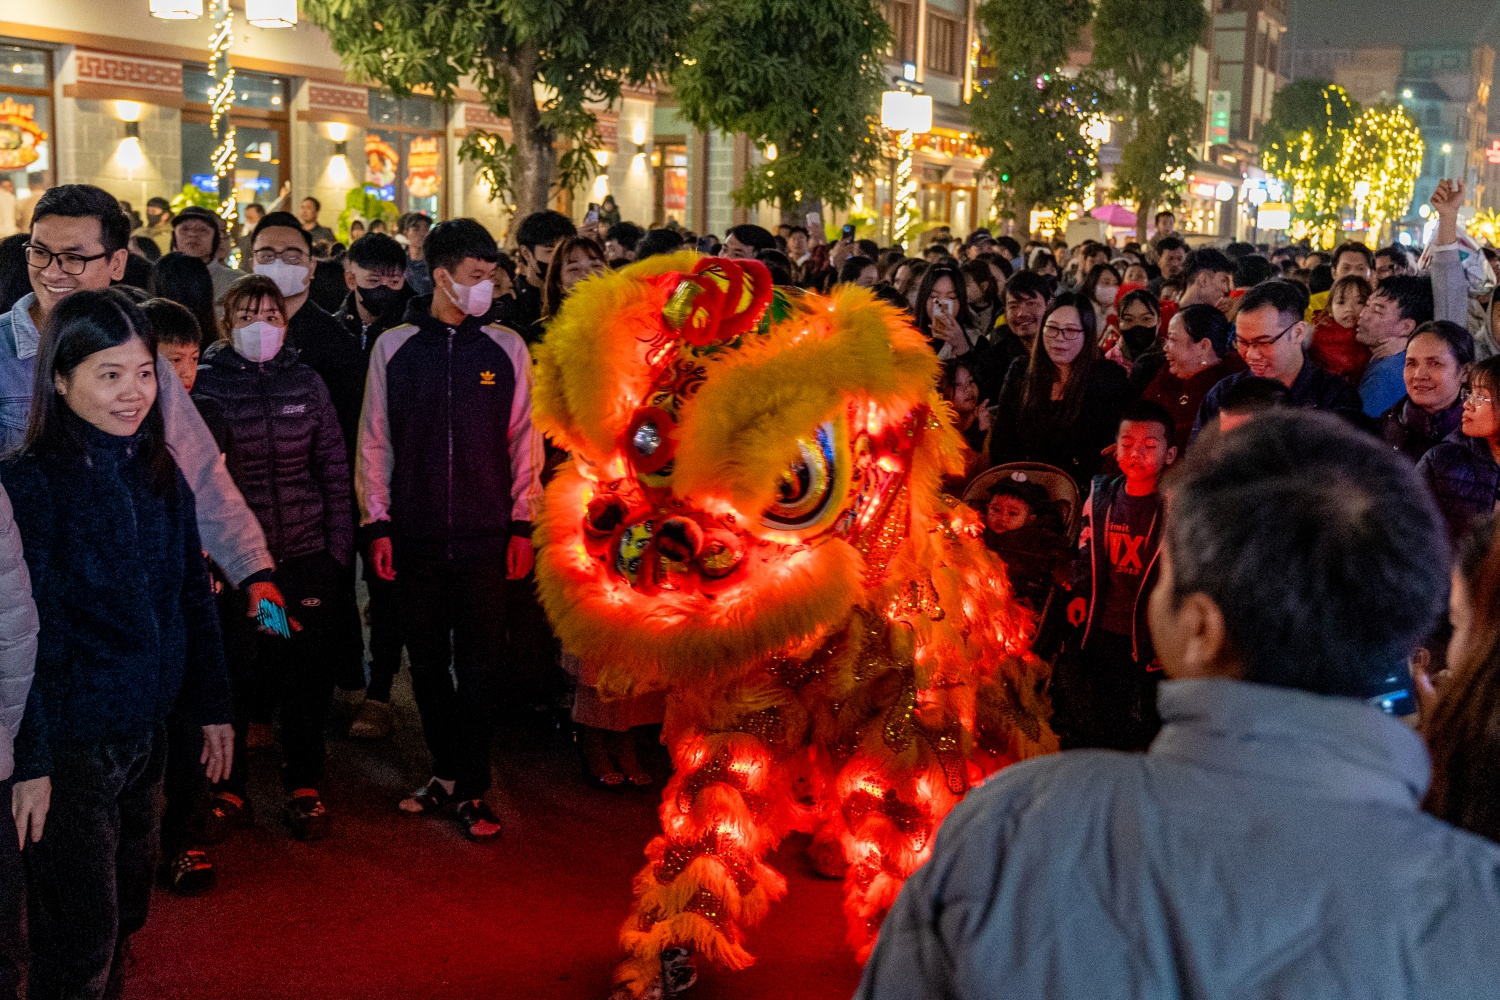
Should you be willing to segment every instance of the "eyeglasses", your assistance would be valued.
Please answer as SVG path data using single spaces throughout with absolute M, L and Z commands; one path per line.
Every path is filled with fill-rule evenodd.
M 1242 355 L 1252 350 L 1267 351 L 1280 340 L 1293 328 L 1303 321 L 1297 318 L 1272 337 L 1253 341 L 1247 341 L 1235 338 L 1234 345 L 1237 351 Z
M 1064 327 L 1051 324 L 1043 326 L 1043 333 L 1056 339 L 1069 340 L 1081 338 L 1085 332 L 1082 327 Z
M 279 252 L 270 248 L 259 248 L 252 253 L 256 263 L 261 264 L 270 264 L 279 259 L 288 265 L 299 266 L 305 262 L 308 256 L 306 251 L 298 248 L 289 248 Z
M 1465 387 L 1460 390 L 1459 397 L 1462 404 L 1467 405 L 1472 403 L 1475 409 L 1493 405 L 1494 399 L 1491 395 Z
M 111 256 L 111 251 L 106 251 L 93 255 L 81 255 L 67 252 L 55 253 L 39 245 L 28 243 L 23 248 L 28 266 L 38 270 L 46 270 L 55 259 L 62 273 L 74 276 L 82 275 L 90 262 Z

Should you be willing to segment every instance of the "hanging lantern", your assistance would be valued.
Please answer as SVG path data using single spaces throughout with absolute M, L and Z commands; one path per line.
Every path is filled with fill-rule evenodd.
M 151 15 L 158 18 L 172 20 L 200 18 L 203 14 L 203 0 L 149 0 L 149 11 Z
M 263 28 L 286 28 L 296 26 L 298 18 L 296 0 L 246 0 L 246 14 L 248 22 L 252 25 Z

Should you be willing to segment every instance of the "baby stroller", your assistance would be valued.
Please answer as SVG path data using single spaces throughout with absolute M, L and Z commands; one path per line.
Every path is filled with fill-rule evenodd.
M 1060 587 L 1054 571 L 1073 557 L 1081 524 L 1082 498 L 1072 476 L 1053 466 L 1032 462 L 1013 462 L 991 468 L 975 477 L 966 489 L 962 499 L 984 517 L 986 505 L 996 486 L 1007 480 L 1019 484 L 1030 484 L 1027 491 L 1039 500 L 1031 505 L 1037 517 L 1034 526 L 998 534 L 986 530 L 986 542 L 1007 566 L 1007 571 L 1017 595 L 1038 614 L 1039 628 L 1034 645 L 1036 654 L 1047 660 L 1061 639 L 1064 623 L 1057 604 Z M 1030 580 L 1033 586 L 1027 587 L 1022 581 Z

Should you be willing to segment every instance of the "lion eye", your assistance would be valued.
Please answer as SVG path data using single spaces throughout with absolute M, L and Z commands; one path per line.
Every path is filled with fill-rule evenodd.
M 762 515 L 762 523 L 767 527 L 796 530 L 815 525 L 826 512 L 833 499 L 836 457 L 833 430 L 831 424 L 823 424 L 813 437 L 798 439 L 798 456 L 782 474 L 777 484 L 777 499 Z

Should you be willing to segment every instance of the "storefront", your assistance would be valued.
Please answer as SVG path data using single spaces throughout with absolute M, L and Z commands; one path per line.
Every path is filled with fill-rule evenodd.
M 34 189 L 42 190 L 54 183 L 51 135 L 53 131 L 52 85 L 53 81 L 51 53 L 47 50 L 0 44 L 0 180 L 11 182 L 18 205 L 27 205 Z M 12 231 L 12 225 L 0 226 L 0 234 Z
M 289 82 L 283 77 L 239 71 L 235 75 L 236 100 L 229 118 L 235 129 L 238 157 L 235 175 L 235 198 L 242 205 L 255 202 L 272 203 L 291 176 L 288 152 L 290 145 Z M 182 183 L 216 196 L 218 187 L 212 164 L 213 152 L 219 143 L 210 124 L 208 95 L 214 81 L 205 65 L 186 64 L 183 68 L 183 106 L 181 116 Z
M 372 90 L 368 99 L 370 127 L 365 136 L 365 186 L 382 199 L 395 204 L 399 212 L 422 212 L 437 220 L 446 217 L 446 209 L 443 167 L 446 161 L 446 117 L 442 105 L 428 97 L 416 96 L 401 99 Z

